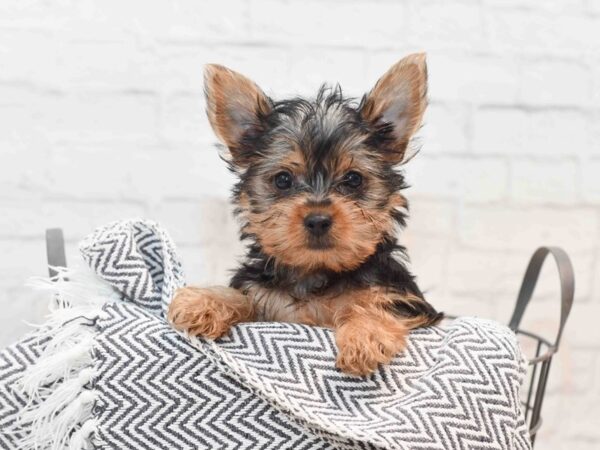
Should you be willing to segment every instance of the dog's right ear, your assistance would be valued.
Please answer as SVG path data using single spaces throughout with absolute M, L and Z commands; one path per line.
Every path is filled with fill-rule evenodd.
M 427 105 L 427 70 L 425 53 L 408 55 L 390 68 L 378 81 L 372 90 L 365 97 L 361 106 L 361 113 L 364 118 L 373 124 L 386 134 L 387 145 L 382 147 L 386 159 L 395 164 L 402 162 L 405 158 L 406 150 L 410 140 L 419 127 Z
M 248 164 L 251 155 L 245 145 L 247 139 L 265 130 L 264 120 L 271 110 L 271 101 L 254 82 L 240 74 L 221 65 L 210 64 L 205 67 L 204 82 L 208 117 L 212 127 L 218 138 L 229 148 L 234 164 L 240 166 L 244 166 Z

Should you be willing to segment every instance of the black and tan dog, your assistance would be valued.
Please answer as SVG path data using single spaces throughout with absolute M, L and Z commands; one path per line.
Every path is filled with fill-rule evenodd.
M 358 375 L 368 374 L 403 350 L 409 329 L 436 324 L 443 317 L 425 299 L 403 262 L 404 249 L 397 244 L 396 233 L 405 223 L 407 202 L 400 192 L 406 186 L 398 166 L 404 161 L 409 141 L 420 125 L 426 107 L 427 71 L 424 53 L 406 57 L 393 66 L 359 102 L 344 98 L 339 88 L 321 88 L 315 99 L 296 98 L 277 102 L 265 95 L 256 84 L 238 73 L 218 65 L 209 65 L 204 73 L 208 117 L 216 134 L 227 148 L 230 167 L 240 178 L 232 194 L 241 223 L 241 237 L 250 241 L 245 261 L 232 278 L 230 287 L 184 288 L 178 291 L 170 306 L 169 319 L 176 329 L 210 338 L 219 338 L 237 323 L 253 321 L 276 321 L 293 322 L 334 328 L 339 351 L 337 365 L 343 371 Z

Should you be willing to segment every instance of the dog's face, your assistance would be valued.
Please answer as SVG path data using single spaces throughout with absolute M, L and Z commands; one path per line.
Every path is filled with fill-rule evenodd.
M 377 244 L 393 234 L 398 223 L 403 223 L 405 200 L 399 192 L 404 186 L 402 175 L 395 168 L 404 159 L 409 140 L 419 127 L 426 105 L 426 67 L 424 54 L 407 56 L 391 68 L 359 104 L 343 98 L 339 89 L 322 89 L 314 100 L 296 99 L 281 101 L 272 101 L 250 80 L 222 66 L 208 65 L 205 74 L 205 83 L 208 117 L 218 137 L 229 148 L 231 168 L 240 176 L 234 195 L 243 224 L 243 234 L 256 240 L 263 252 L 278 262 L 308 272 L 326 269 L 335 272 L 355 269 L 376 251 Z

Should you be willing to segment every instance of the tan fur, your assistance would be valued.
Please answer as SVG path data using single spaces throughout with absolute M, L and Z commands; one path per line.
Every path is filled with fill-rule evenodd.
M 406 148 L 410 139 L 420 126 L 427 104 L 426 98 L 427 76 L 427 70 L 424 52 L 407 56 L 390 68 L 378 81 L 367 97 L 363 110 L 363 116 L 374 123 L 382 118 L 387 122 L 393 123 L 395 127 L 394 131 L 396 139 L 396 151 L 391 156 L 395 162 L 401 162 L 404 157 Z
M 404 349 L 409 328 L 403 320 L 392 316 L 392 314 L 376 307 L 366 307 L 354 305 L 336 330 L 336 342 L 338 347 L 337 366 L 345 372 L 361 376 L 365 376 L 376 370 L 379 365 L 389 363 L 393 357 Z
M 292 151 L 288 151 L 285 156 L 279 163 L 280 169 L 288 169 L 292 173 L 297 176 L 305 174 L 305 170 L 306 162 L 303 154 L 300 149 L 296 148 L 295 149 L 296 145 L 292 145 L 293 149 Z
M 221 287 L 198 288 L 192 287 L 186 287 L 178 290 L 170 305 L 168 313 L 168 319 L 176 329 L 187 332 L 192 335 L 215 339 L 227 333 L 232 326 L 238 323 L 254 320 L 254 305 L 247 297 L 237 290 L 231 288 Z
M 238 152 L 239 141 L 246 130 L 248 126 L 257 126 L 256 119 L 258 113 L 267 113 L 270 108 L 269 100 L 259 87 L 253 82 L 244 76 L 221 65 L 210 64 L 205 67 L 205 84 L 208 118 L 215 133 L 221 141 L 229 147 L 234 161 L 243 166 L 245 162 L 244 156 Z
M 338 195 L 330 195 L 331 205 L 326 207 L 317 207 L 307 206 L 308 196 L 297 196 L 293 200 L 277 203 L 262 213 L 245 212 L 248 223 L 246 231 L 256 235 L 265 253 L 276 257 L 278 261 L 305 269 L 307 272 L 324 268 L 336 271 L 350 270 L 356 268 L 374 253 L 376 246 L 385 232 L 390 232 L 393 226 L 390 216 L 375 208 L 367 209 L 355 201 Z M 311 249 L 307 247 L 304 219 L 311 212 L 321 212 L 331 214 L 333 223 L 330 235 L 332 245 L 331 249 Z M 395 207 L 392 203 L 389 208 Z
M 390 311 L 391 305 L 398 300 L 397 296 L 390 295 L 380 288 L 372 288 L 343 293 L 338 296 L 327 298 L 315 298 L 302 303 L 296 308 L 295 319 L 301 323 L 334 328 L 338 348 L 337 367 L 347 373 L 362 376 L 370 374 L 381 364 L 389 363 L 393 357 L 404 349 L 409 330 L 422 325 L 418 319 L 407 319 L 396 316 Z M 281 320 L 280 316 L 273 320 Z
M 274 178 L 279 171 L 288 170 L 299 184 L 307 180 L 309 169 L 299 138 L 284 134 L 269 143 L 272 151 L 247 183 L 238 198 L 239 215 L 243 223 L 243 231 L 255 238 L 262 252 L 278 264 L 293 267 L 292 277 L 304 277 L 311 282 L 319 271 L 343 272 L 356 269 L 370 257 L 385 236 L 393 236 L 396 223 L 391 214 L 395 208 L 407 208 L 407 201 L 399 192 L 390 194 L 385 182 L 377 174 L 386 157 L 397 163 L 402 161 L 408 142 L 420 124 L 425 109 L 426 71 L 424 54 L 407 56 L 387 72 L 368 95 L 361 112 L 366 119 L 375 122 L 382 120 L 394 124 L 394 149 L 380 153 L 369 152 L 362 133 L 349 133 L 337 142 L 326 169 L 333 177 L 333 186 L 325 193 L 320 189 L 296 191 L 293 196 L 274 195 Z M 343 291 L 333 290 L 319 296 L 299 282 L 298 293 L 287 285 L 279 289 L 270 289 L 248 280 L 241 291 L 225 287 L 199 288 L 190 287 L 178 290 L 169 308 L 168 317 L 175 327 L 191 334 L 214 339 L 222 336 L 235 324 L 250 321 L 281 321 L 334 328 L 338 347 L 337 366 L 345 372 L 361 376 L 371 373 L 381 364 L 387 363 L 405 347 L 406 337 L 410 329 L 430 325 L 437 319 L 426 315 L 406 318 L 394 313 L 394 305 L 408 308 L 424 300 L 416 296 L 389 291 L 379 286 Z M 270 110 L 272 103 L 252 81 L 222 66 L 209 65 L 205 73 L 208 117 L 217 135 L 229 147 L 236 169 L 251 166 L 251 157 L 240 153 L 239 140 L 250 127 L 259 127 L 258 118 Z M 331 215 L 331 227 L 320 249 L 311 248 L 304 221 L 311 212 Z M 363 177 L 360 195 L 343 195 L 343 180 L 348 171 L 358 171 Z M 320 117 L 323 127 L 337 126 L 336 116 L 343 112 L 336 108 Z
M 298 323 L 335 329 L 338 348 L 337 366 L 345 372 L 362 376 L 373 372 L 379 364 L 386 364 L 398 353 L 403 350 L 409 330 L 424 325 L 419 319 L 406 319 L 396 316 L 388 309 L 398 297 L 389 294 L 380 288 L 364 289 L 329 297 L 315 297 L 299 302 L 286 293 L 253 287 L 244 294 L 234 289 L 222 287 L 202 288 L 187 287 L 177 291 L 169 309 L 168 318 L 175 328 L 193 335 L 215 339 L 225 335 L 234 324 L 255 320 Z M 419 301 L 416 297 L 405 301 Z

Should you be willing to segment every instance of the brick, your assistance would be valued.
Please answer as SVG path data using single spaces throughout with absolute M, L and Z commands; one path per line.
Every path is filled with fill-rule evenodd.
M 576 111 L 564 111 L 559 110 L 555 111 L 541 112 L 531 114 L 528 131 L 528 138 L 526 141 L 528 148 L 526 152 L 548 155 L 559 154 L 584 154 L 591 151 L 591 132 L 588 116 Z
M 544 400 L 542 409 L 543 425 L 537 435 L 535 445 L 541 448 L 564 450 L 571 448 L 569 442 L 565 443 L 562 439 L 563 431 L 562 427 L 566 408 L 571 409 L 565 403 L 564 398 L 557 396 L 546 396 Z
M 220 2 L 213 5 L 201 4 L 188 0 L 182 0 L 175 3 L 161 3 L 151 4 L 138 0 L 132 0 L 125 3 L 115 0 L 92 1 L 86 2 L 74 2 L 66 12 L 60 15 L 56 27 L 62 26 L 75 38 L 107 41 L 128 38 L 134 35 L 142 42 L 151 44 L 158 40 L 175 40 L 184 41 L 204 39 L 219 39 L 226 40 L 239 38 L 247 34 L 247 3 L 243 1 L 229 2 Z
M 494 309 L 494 304 L 490 299 L 479 296 L 469 296 L 453 294 L 446 292 L 441 295 L 434 291 L 432 295 L 428 295 L 428 300 L 439 310 L 451 315 L 459 317 L 465 316 L 470 317 L 479 317 L 489 319 L 495 318 Z
M 512 108 L 483 108 L 474 112 L 473 119 L 473 127 L 472 148 L 475 153 L 514 154 L 521 154 L 526 152 L 526 146 L 525 142 L 528 137 L 528 114 L 523 110 Z
M 598 218 L 594 209 L 586 208 L 557 209 L 553 208 L 514 208 L 494 206 L 481 207 L 477 206 L 467 206 L 463 210 L 459 220 L 459 234 L 463 243 L 471 247 L 494 250 L 507 250 L 534 249 L 541 245 L 556 245 L 564 247 L 568 252 L 585 251 L 595 248 L 598 244 Z
M 436 2 L 410 2 L 407 28 L 408 33 L 406 38 L 409 43 L 418 45 L 428 49 L 476 49 L 480 48 L 484 34 L 484 27 L 480 8 L 478 4 L 451 2 L 440 3 Z
M 405 21 L 406 21 L 406 8 L 401 3 L 389 3 L 385 5 L 385 14 L 369 1 L 343 2 L 337 3 L 334 10 L 328 13 L 323 10 L 323 3 L 314 0 L 283 2 L 269 0 L 253 1 L 249 2 L 251 37 L 260 41 L 310 44 L 324 46 L 358 46 L 395 45 L 407 37 Z M 377 26 L 364 26 L 367 24 L 377 24 Z M 272 20 L 278 17 L 284 20 Z
M 593 264 L 591 265 L 592 275 L 590 283 L 590 299 L 596 299 L 600 298 L 600 277 L 596 275 L 600 269 L 600 248 L 596 248 L 595 253 L 595 259 Z
M 591 94 L 590 103 L 597 106 L 600 101 L 600 62 L 598 59 L 594 59 L 594 61 L 591 65 L 592 80 L 591 87 Z M 595 113 L 596 117 L 598 116 L 597 110 Z
M 221 283 L 217 278 L 218 275 L 212 260 L 212 255 L 206 245 L 183 245 L 175 240 L 177 251 L 185 271 L 186 283 L 198 286 L 209 286 Z
M 152 210 L 152 216 L 166 228 L 177 242 L 186 245 L 215 243 L 234 248 L 238 237 L 238 227 L 232 216 L 232 207 L 226 199 L 204 199 L 194 201 L 184 200 L 160 202 Z
M 102 94 L 98 93 L 79 93 L 71 95 L 64 95 L 58 92 L 33 90 L 20 88 L 10 89 L 0 87 L 0 92 L 11 91 L 0 103 L 0 134 L 9 136 L 13 139 L 26 142 L 37 139 L 39 143 L 47 146 L 49 141 L 77 141 L 82 142 L 127 140 L 156 141 L 155 133 L 158 114 L 156 98 L 152 95 L 141 93 Z
M 597 258 L 592 249 L 593 245 L 589 248 L 582 251 L 572 251 L 569 253 L 576 276 L 576 282 L 575 301 L 578 304 L 593 301 L 597 298 L 593 296 L 593 283 L 597 275 Z M 556 270 L 552 263 L 548 263 L 543 270 L 541 281 L 536 288 L 536 298 L 540 301 L 545 302 L 546 305 L 559 303 L 559 284 Z
M 206 115 L 204 96 L 200 94 L 195 95 L 181 94 L 173 94 L 164 99 L 160 116 L 160 130 L 162 138 L 175 143 L 192 143 L 195 145 L 209 141 L 217 141 L 211 128 Z
M 518 66 L 514 58 L 510 58 L 458 56 L 432 52 L 428 54 L 429 82 L 429 93 L 432 101 L 452 101 L 469 102 L 477 104 L 483 103 L 510 104 L 514 103 L 517 99 L 519 88 Z
M 367 65 L 366 70 L 367 84 L 369 88 L 375 85 L 378 79 L 392 66 L 405 56 L 412 53 L 425 51 L 422 47 L 412 47 L 398 42 L 392 49 L 374 49 L 367 51 Z
M 600 395 L 591 396 L 587 395 L 585 396 L 575 396 L 569 399 L 569 411 L 577 411 L 571 415 L 566 415 L 565 428 L 565 438 L 572 444 L 574 448 L 592 449 L 594 442 L 597 446 L 597 419 L 600 415 Z
M 45 195 L 56 198 L 70 198 L 90 200 L 96 199 L 105 200 L 110 199 L 131 198 L 130 172 L 136 170 L 135 153 L 145 151 L 141 149 L 130 149 L 126 151 L 120 146 L 97 146 L 86 144 L 73 144 L 58 146 L 50 151 L 47 160 L 47 167 L 40 171 L 38 181 L 42 185 Z
M 600 430 L 595 424 L 600 396 L 600 339 L 596 325 L 600 295 L 600 109 L 600 60 L 597 53 L 600 3 L 588 0 L 485 0 L 480 2 L 400 1 L 234 0 L 212 4 L 186 0 L 171 3 L 105 0 L 49 2 L 0 1 L 0 273 L 0 347 L 27 331 L 21 320 L 41 322 L 48 301 L 22 285 L 29 275 L 46 275 L 43 230 L 50 225 L 65 227 L 69 264 L 78 261 L 76 242 L 94 228 L 115 219 L 142 216 L 161 221 L 175 239 L 190 284 L 226 284 L 243 251 L 228 199 L 234 176 L 228 172 L 213 144 L 217 141 L 204 114 L 202 71 L 206 63 L 221 63 L 250 77 L 274 98 L 313 93 L 320 82 L 340 83 L 348 95 L 362 95 L 394 63 L 409 52 L 426 51 L 428 55 L 430 104 L 418 139 L 423 151 L 405 167 L 411 187 L 406 194 L 411 203 L 411 218 L 400 236 L 411 257 L 411 267 L 427 297 L 439 309 L 454 314 L 486 317 L 507 323 L 529 255 L 540 243 L 564 246 L 572 259 L 577 280 L 575 304 L 551 372 L 537 447 L 548 449 L 597 449 L 600 444 Z M 552 337 L 558 318 L 558 281 L 553 263 L 546 263 L 524 322 L 528 329 Z
M 366 74 L 371 85 L 393 64 L 409 53 L 423 51 L 427 53 L 429 96 L 432 103 L 457 102 L 508 104 L 513 104 L 517 99 L 519 88 L 519 68 L 516 58 L 508 56 L 504 57 L 478 55 L 474 56 L 465 56 L 446 51 L 436 50 L 424 45 L 417 44 L 410 46 L 405 44 L 391 50 L 369 52 L 369 66 Z
M 588 153 L 593 156 L 597 159 L 600 157 L 600 111 L 597 111 L 591 114 L 592 126 L 591 134 L 592 133 L 588 148 L 586 148 L 587 152 Z M 600 99 L 600 94 L 597 98 Z M 600 85 L 600 81 L 598 81 L 599 86 Z
M 496 302 L 496 314 L 506 320 L 511 316 L 526 267 L 534 249 L 524 248 L 522 250 L 509 252 L 480 252 L 463 250 L 454 262 L 451 254 L 449 266 L 449 285 L 454 285 L 452 292 L 467 294 L 472 291 L 482 296 L 504 296 L 509 299 L 504 302 Z M 543 267 L 532 298 L 523 319 L 522 327 L 527 330 L 534 331 L 549 338 L 555 336 L 559 322 L 560 304 L 560 283 L 555 264 L 550 257 Z M 593 255 L 579 252 L 568 252 L 573 265 L 576 280 L 575 305 L 582 305 L 594 301 L 590 294 L 590 282 L 596 275 Z M 461 290 L 461 280 L 470 280 Z M 455 280 L 451 279 L 455 273 Z M 466 258 L 465 262 L 460 260 Z
M 456 225 L 458 209 L 454 202 L 431 199 L 416 195 L 412 195 L 409 190 L 407 194 L 410 208 L 407 229 L 410 233 L 426 237 L 449 237 L 453 235 Z
M 0 279 L 0 328 L 0 349 L 17 340 L 27 332 L 32 329 L 22 322 L 26 320 L 32 323 L 41 323 L 48 303 L 48 297 L 44 294 L 35 293 L 29 288 L 25 287 L 26 280 L 32 276 L 45 276 L 47 272 L 45 245 L 42 239 L 24 241 L 6 240 L 0 240 L 0 248 L 2 248 L 2 256 L 0 260 L 0 269 L 3 275 Z
M 26 82 L 34 82 L 38 85 L 55 87 L 60 84 L 60 80 L 58 68 L 60 42 L 51 34 L 42 30 L 5 28 L 0 27 L 0 59 L 2 63 L 2 69 L 0 73 L 0 81 L 5 82 L 9 81 L 21 83 Z M 40 66 L 45 70 L 40 72 Z
M 583 6 L 584 11 L 591 14 L 592 15 L 597 16 L 595 17 L 600 16 L 600 4 L 594 0 L 582 0 Z
M 526 141 L 531 153 L 550 154 L 584 153 L 588 151 L 591 144 L 590 126 L 587 120 L 587 115 L 572 111 L 550 111 L 531 114 L 528 132 L 529 137 Z
M 553 360 L 552 374 L 549 378 L 548 392 L 550 395 L 563 393 L 570 396 L 583 395 L 594 393 L 596 386 L 595 381 L 598 377 L 598 355 L 596 349 L 587 349 L 581 350 L 571 348 L 569 341 L 569 334 L 565 334 L 565 341 L 556 357 Z
M 15 200 L 11 201 L 2 200 L 0 203 L 3 213 L 0 217 L 0 238 L 16 240 L 20 238 L 35 239 L 43 237 L 46 228 L 60 227 L 64 229 L 66 238 L 72 240 L 78 240 L 90 233 L 97 227 L 104 225 L 114 220 L 141 217 L 145 217 L 145 207 L 139 203 L 131 202 L 108 201 L 96 202 L 65 200 L 41 200 L 25 202 Z
M 578 184 L 579 172 L 576 161 L 562 159 L 554 161 L 514 159 L 511 164 L 511 197 L 516 202 L 540 204 L 546 203 L 553 204 L 572 204 L 578 197 Z
M 507 167 L 504 161 L 495 158 L 473 159 L 465 157 L 431 157 L 420 154 L 409 163 L 407 170 L 409 184 L 414 187 L 411 190 L 420 195 L 437 196 L 444 198 L 459 198 L 477 202 L 487 202 L 499 200 L 505 198 L 507 194 L 507 184 L 508 176 Z
M 18 284 L 4 288 L 0 288 L 0 323 L 2 323 L 2 327 L 0 327 L 0 348 L 4 349 L 4 347 L 15 342 L 33 330 L 31 324 L 39 324 L 43 323 L 48 310 L 48 304 L 49 300 L 47 292 L 37 292 L 28 287 L 24 286 L 24 280 L 19 280 Z M 44 271 L 43 273 L 24 272 L 34 276 L 45 275 Z
M 133 167 L 130 172 L 131 190 L 130 194 L 135 198 L 143 198 L 152 203 L 157 203 L 164 199 L 190 199 L 195 200 L 204 197 L 226 199 L 235 180 L 234 176 L 229 172 L 224 162 L 220 160 L 218 151 L 213 144 L 204 143 L 182 146 L 175 146 L 169 151 L 162 151 L 158 150 L 136 153 Z
M 150 9 L 145 1 L 138 0 L 139 4 L 134 6 L 136 13 L 144 9 L 143 21 L 138 18 L 141 27 L 146 27 L 151 35 L 160 37 L 164 36 L 173 39 L 185 40 L 192 39 L 204 39 L 227 40 L 245 38 L 248 32 L 248 21 L 249 5 L 247 1 L 219 2 L 212 4 L 204 4 L 199 7 L 198 3 L 193 0 L 184 0 L 173 3 L 171 8 L 166 10 L 160 3 L 155 6 L 156 10 Z M 120 13 L 119 8 L 122 2 L 117 2 L 116 13 Z M 169 15 L 164 16 L 165 12 Z
M 157 98 L 153 95 L 140 92 L 133 92 L 111 95 L 103 95 L 99 93 L 82 93 L 63 99 L 57 99 L 53 106 L 55 115 L 52 121 L 52 129 L 47 132 L 51 139 L 62 141 L 86 141 L 139 140 L 151 142 L 156 140 L 155 130 L 157 123 Z M 43 111 L 47 114 L 51 111 Z
M 488 51 L 533 54 L 540 53 L 563 56 L 573 56 L 573 54 L 582 54 L 589 51 L 593 51 L 597 26 L 597 21 L 592 17 L 585 15 L 560 15 L 532 14 L 521 11 L 509 10 L 485 9 L 484 16 Z
M 468 131 L 469 121 L 467 109 L 455 104 L 450 105 L 446 104 L 430 104 L 427 109 L 424 119 L 424 125 L 419 134 L 422 136 L 423 149 L 428 153 L 465 153 L 468 149 Z
M 569 319 L 568 338 L 569 342 L 575 347 L 585 349 L 592 349 L 597 348 L 600 341 L 600 327 L 597 326 L 597 318 L 600 311 L 600 304 L 596 301 L 595 303 L 575 304 L 572 311 Z
M 25 199 L 38 196 L 39 190 L 43 188 L 40 178 L 48 166 L 48 153 L 45 142 L 40 142 L 40 135 L 26 134 L 7 129 L 5 134 L 0 137 L 0 198 L 18 198 Z M 2 113 L 2 106 L 0 106 L 0 116 Z
M 579 11 L 583 9 L 584 0 L 551 0 L 543 2 L 538 2 L 534 0 L 486 0 L 486 4 L 494 8 L 513 9 L 531 14 L 540 13 L 538 12 L 555 14 L 564 13 L 570 13 Z
M 60 103 L 66 101 L 61 93 L 38 90 L 17 85 L 0 85 L 0 134 L 3 140 L 7 140 L 17 144 L 24 144 L 28 142 L 39 142 L 47 141 L 48 132 L 56 122 L 52 112 L 56 113 L 56 108 Z
M 158 58 L 157 52 L 142 46 L 135 39 L 113 41 L 100 41 L 78 40 L 62 43 L 59 48 L 56 71 L 60 86 L 66 86 L 73 90 L 134 90 L 157 91 L 161 89 L 164 82 L 162 61 Z
M 540 155 L 549 156 L 562 155 L 586 152 L 590 152 L 591 134 L 590 125 L 586 116 L 580 112 L 567 110 L 531 111 L 518 108 L 508 108 L 486 107 L 478 110 L 474 113 L 472 146 L 474 152 L 509 155 Z
M 513 255 L 502 252 L 484 252 L 465 249 L 456 249 L 449 254 L 447 269 L 447 285 L 450 292 L 456 295 L 481 296 L 494 295 L 511 295 L 516 298 L 516 291 L 526 260 L 519 255 Z
M 42 238 L 44 230 L 40 230 L 40 235 L 34 239 L 20 240 L 0 240 L 0 248 L 2 248 L 2 258 L 0 258 L 0 270 L 3 275 L 0 279 L 0 339 L 0 348 L 17 341 L 28 332 L 32 330 L 30 324 L 42 324 L 46 315 L 50 299 L 47 292 L 37 291 L 27 285 L 28 279 L 32 277 L 47 276 L 47 264 L 45 243 Z M 77 250 L 71 243 L 67 243 L 67 262 L 71 266 L 81 263 Z
M 205 243 L 198 245 L 182 244 L 175 238 L 178 254 L 182 262 L 186 277 L 186 283 L 201 286 L 228 285 L 233 272 L 237 268 L 241 257 L 244 253 L 244 249 L 241 243 L 235 243 L 235 245 L 225 245 L 219 242 Z
M 552 60 L 542 60 L 540 61 L 525 61 L 521 67 L 522 76 L 519 99 L 526 104 L 539 105 L 555 105 L 580 106 L 589 104 L 592 85 L 591 72 L 582 62 Z
M 345 93 L 350 96 L 359 98 L 373 87 L 366 83 L 365 68 L 365 52 L 355 50 L 301 49 L 293 51 L 291 55 L 290 72 L 291 84 L 287 91 L 291 94 L 298 93 L 312 97 L 316 94 L 318 88 L 324 83 L 334 86 L 339 83 Z
M 0 263 L 0 268 L 4 274 L 0 281 L 0 287 L 5 288 L 10 287 L 23 286 L 27 278 L 31 276 L 44 276 L 47 272 L 47 265 L 45 244 L 43 239 L 44 233 L 44 229 L 40 227 L 39 234 L 33 239 L 20 240 L 16 239 L 0 239 L 0 244 L 2 245 L 3 253 Z
M 407 253 L 410 260 L 410 267 L 413 273 L 417 278 L 417 282 L 421 290 L 427 293 L 427 296 L 433 295 L 434 296 L 443 295 L 445 280 L 445 271 L 448 249 L 448 241 L 442 237 L 426 236 L 409 230 L 401 233 L 400 240 L 401 244 L 407 248 Z
M 182 91 L 186 93 L 200 94 L 202 97 L 203 89 L 203 67 L 209 63 L 216 63 L 224 65 L 245 75 L 257 83 L 268 94 L 280 94 L 289 90 L 289 67 L 290 51 L 283 48 L 241 45 L 233 43 L 221 44 L 214 44 L 190 43 L 186 45 L 168 43 L 159 45 L 157 50 L 161 64 L 160 74 L 162 83 L 162 90 L 168 93 Z

